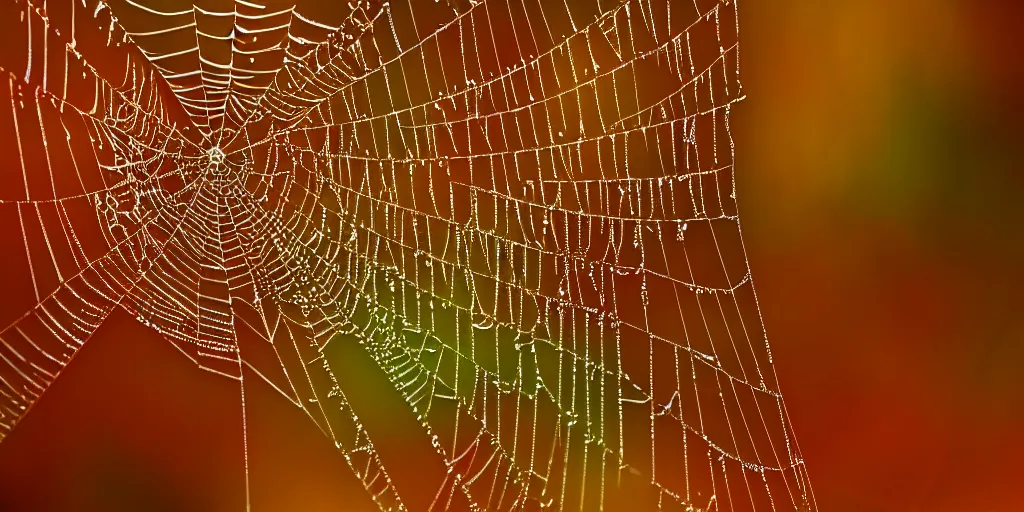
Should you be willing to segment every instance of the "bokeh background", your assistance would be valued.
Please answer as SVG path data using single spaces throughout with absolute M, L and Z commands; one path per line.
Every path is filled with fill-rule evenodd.
M 822 511 L 1023 511 L 1024 407 L 1024 269 L 1024 171 L 1021 120 L 1024 79 L 1021 63 L 1024 2 L 925 0 L 741 1 L 741 72 L 748 97 L 735 112 L 740 213 L 754 279 L 781 383 Z
M 733 110 L 732 125 L 737 146 L 737 186 L 744 236 L 775 363 L 821 511 L 1024 511 L 1021 462 L 1024 454 L 1024 302 L 1019 298 L 1024 280 L 1024 209 L 1020 119 L 1024 79 L 1017 55 L 1024 3 L 957 0 L 804 0 L 741 2 L 741 72 L 747 98 Z M 119 312 L 105 324 L 12 435 L 0 445 L 0 510 L 242 510 L 244 506 L 237 384 L 202 374 L 155 333 Z M 270 388 L 247 390 L 252 497 L 270 510 L 368 509 L 362 488 L 326 440 L 306 418 L 285 407 Z

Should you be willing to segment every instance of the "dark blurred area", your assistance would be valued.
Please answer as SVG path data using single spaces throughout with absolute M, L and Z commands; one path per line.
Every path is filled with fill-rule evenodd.
M 1024 315 L 1020 314 L 1024 253 L 1020 114 L 1024 81 L 1019 55 L 1024 3 L 1012 2 L 836 0 L 824 1 L 741 2 L 741 71 L 747 96 L 734 115 L 740 214 L 759 299 L 780 380 L 821 511 L 1024 511 L 1019 462 L 1024 454 Z

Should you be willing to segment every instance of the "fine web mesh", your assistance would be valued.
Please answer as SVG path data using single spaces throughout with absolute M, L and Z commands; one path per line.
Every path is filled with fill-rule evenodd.
M 7 108 L 1 108 L 0 215 L 22 235 L 6 243 L 32 284 L 7 302 L 25 306 L 0 312 L 0 440 L 13 428 L 109 314 L 120 307 L 157 332 L 202 369 L 239 381 L 244 444 L 246 379 L 263 379 L 323 430 L 381 509 L 660 509 L 689 511 L 814 510 L 813 497 L 778 387 L 743 248 L 736 209 L 729 110 L 741 98 L 736 0 L 359 0 L 345 1 L 225 0 L 2 0 L 6 49 L 0 55 Z M 383 454 L 349 398 L 362 391 L 339 372 L 350 357 L 378 369 L 420 423 L 416 432 L 437 464 L 425 467 L 418 486 L 392 476 L 404 461 Z

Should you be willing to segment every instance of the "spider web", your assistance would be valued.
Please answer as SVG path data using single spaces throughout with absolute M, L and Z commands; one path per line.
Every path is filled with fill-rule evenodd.
M 381 509 L 523 509 L 814 510 L 813 497 L 777 383 L 745 256 L 736 209 L 729 110 L 741 98 L 736 0 L 479 0 L 417 1 L 153 0 L 8 0 L 0 6 L 9 43 L 0 58 L 11 109 L 0 109 L 4 165 L 0 212 L 22 235 L 6 250 L 21 253 L 32 289 L 3 312 L 0 351 L 0 440 L 13 428 L 109 314 L 120 307 L 157 332 L 203 369 L 239 381 L 245 431 L 245 380 L 259 377 L 271 385 L 321 428 Z M 337 376 L 339 347 L 358 351 L 385 376 L 420 421 L 422 436 L 443 470 L 424 469 L 427 497 L 387 473 L 394 460 L 382 455 Z

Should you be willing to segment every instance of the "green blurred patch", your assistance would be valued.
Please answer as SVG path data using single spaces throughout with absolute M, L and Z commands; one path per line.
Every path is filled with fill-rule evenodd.
M 936 242 L 958 236 L 997 235 L 1014 226 L 1021 226 L 1014 196 L 1020 191 L 1020 177 L 1014 175 L 1016 157 L 1010 149 L 1013 130 L 996 105 L 988 103 L 980 85 L 957 75 L 926 75 L 907 70 L 893 81 L 891 100 L 873 144 L 856 153 L 848 187 L 838 190 L 848 212 L 875 220 L 905 224 L 911 233 Z

